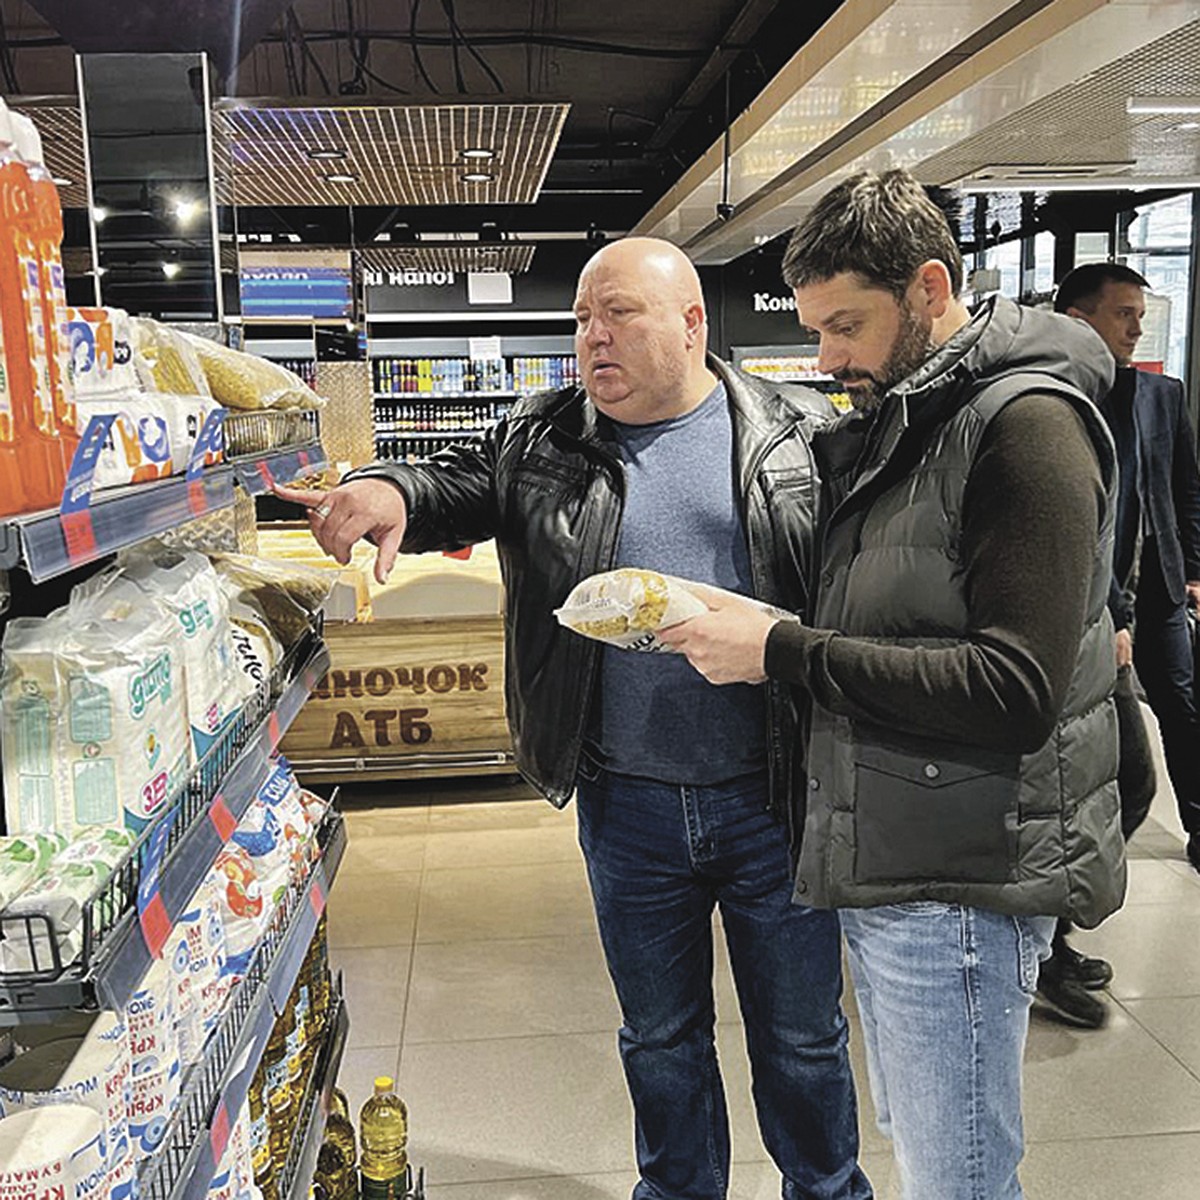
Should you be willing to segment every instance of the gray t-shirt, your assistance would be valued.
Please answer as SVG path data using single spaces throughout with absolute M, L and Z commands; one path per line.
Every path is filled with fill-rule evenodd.
M 746 594 L 753 592 L 747 539 L 734 486 L 733 426 L 724 385 L 720 383 L 698 407 L 683 416 L 650 425 L 614 424 L 617 449 L 625 469 L 626 495 L 615 565 L 650 569 Z M 765 768 L 765 689 L 752 685 L 711 686 L 681 655 L 635 652 L 603 647 L 599 689 L 589 720 L 589 746 L 611 771 L 677 784 L 712 785 Z

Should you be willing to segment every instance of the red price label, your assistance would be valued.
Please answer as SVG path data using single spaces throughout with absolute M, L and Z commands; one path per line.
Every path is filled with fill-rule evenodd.
M 268 733 L 271 749 L 274 750 L 278 745 L 281 735 L 278 713 L 272 710 L 268 720 Z
M 310 903 L 315 914 L 319 919 L 324 911 L 326 904 L 326 898 L 324 890 L 319 879 L 314 879 L 310 892 Z
M 194 480 L 188 483 L 188 501 L 190 510 L 194 516 L 204 515 L 208 510 L 207 496 L 203 482 L 199 480 Z
M 60 524 L 63 532 L 68 560 L 73 563 L 79 563 L 95 557 L 97 553 L 97 548 L 91 512 L 85 508 L 75 512 L 61 513 Z
M 211 801 L 208 815 L 222 843 L 228 842 L 234 831 L 237 823 L 224 800 L 223 795 L 219 794 Z

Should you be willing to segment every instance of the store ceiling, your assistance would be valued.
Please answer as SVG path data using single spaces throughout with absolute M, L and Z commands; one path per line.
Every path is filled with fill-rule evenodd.
M 265 35 L 226 82 L 217 128 L 232 139 L 235 188 L 242 168 L 249 207 L 239 214 L 239 229 L 321 244 L 440 234 L 470 238 L 483 221 L 514 239 L 542 232 L 633 229 L 678 241 L 701 263 L 724 263 L 776 237 L 798 221 L 827 187 L 855 169 L 908 166 L 930 184 L 1021 175 L 1095 174 L 1098 187 L 1179 187 L 1200 174 L 1200 116 L 1128 113 L 1129 97 L 1168 93 L 1200 97 L 1200 0 L 845 0 L 801 5 L 794 0 L 692 0 L 683 20 L 678 6 L 619 0 L 600 6 L 540 0 L 500 6 L 492 0 L 300 0 Z M 438 112 L 545 112 L 540 144 L 553 150 L 534 203 L 514 203 L 502 180 L 483 181 L 486 195 L 462 187 L 458 137 L 431 138 L 413 161 L 441 168 L 443 178 L 404 179 L 390 167 L 407 107 L 418 123 Z M 23 0 L 0 0 L 10 53 L 0 56 L 9 91 L 69 94 L 73 89 L 71 51 Z M 302 140 L 279 130 L 299 112 L 337 124 L 338 137 L 357 136 L 353 185 L 313 179 L 314 162 L 297 158 Z M 77 113 L 45 110 L 65 178 L 81 178 Z M 726 172 L 724 139 L 727 75 L 732 123 Z M 290 142 L 290 168 L 272 168 L 272 157 Z M 569 105 L 553 139 L 556 104 Z M 67 203 L 85 203 L 81 190 L 66 188 Z M 540 168 L 525 171 L 526 195 Z

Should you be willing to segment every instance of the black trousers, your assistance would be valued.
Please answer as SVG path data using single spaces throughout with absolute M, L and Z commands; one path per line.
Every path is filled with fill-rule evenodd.
M 1194 662 L 1185 601 L 1177 604 L 1168 595 L 1153 538 L 1147 539 L 1142 548 L 1135 613 L 1134 664 L 1149 704 L 1159 723 L 1167 768 L 1178 805 L 1181 821 L 1188 834 L 1200 834 L 1200 716 L 1197 711 L 1194 687 Z

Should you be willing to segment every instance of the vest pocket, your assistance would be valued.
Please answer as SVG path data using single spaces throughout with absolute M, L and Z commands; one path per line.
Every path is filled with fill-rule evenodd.
M 1020 757 L 978 752 L 975 763 L 962 762 L 962 747 L 954 747 L 955 758 L 938 756 L 936 744 L 913 751 L 877 745 L 855 746 L 855 880 L 861 883 L 920 880 L 971 883 L 1006 883 L 1017 879 L 1017 813 Z

